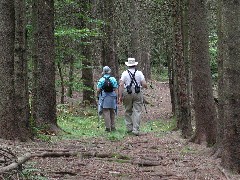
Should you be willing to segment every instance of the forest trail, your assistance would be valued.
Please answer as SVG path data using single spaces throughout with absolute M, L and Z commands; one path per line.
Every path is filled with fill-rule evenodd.
M 12 148 L 20 157 L 28 152 L 33 153 L 40 154 L 44 152 L 56 154 L 51 157 L 34 157 L 25 163 L 29 167 L 37 170 L 34 174 L 50 180 L 100 180 L 104 179 L 109 180 L 126 180 L 130 179 L 137 180 L 225 180 L 236 180 L 240 179 L 240 175 L 234 175 L 220 167 L 220 159 L 213 156 L 210 148 L 206 148 L 205 145 L 200 145 L 189 143 L 186 139 L 182 139 L 179 132 L 161 132 L 155 131 L 139 136 L 128 135 L 123 139 L 119 141 L 114 141 L 108 140 L 104 137 L 72 140 L 66 139 L 50 142 L 34 141 L 36 142 L 21 143 L 9 141 L 0 142 L 0 143 Z M 147 113 L 143 113 L 143 121 L 149 121 L 161 118 L 168 121 L 171 116 L 171 105 L 168 84 L 164 83 L 152 82 L 153 89 L 150 88 L 144 92 L 146 99 L 150 103 L 146 105 L 147 109 Z M 123 115 L 123 108 L 120 104 L 118 117 Z M 59 153 L 66 153 L 66 156 L 55 157 Z

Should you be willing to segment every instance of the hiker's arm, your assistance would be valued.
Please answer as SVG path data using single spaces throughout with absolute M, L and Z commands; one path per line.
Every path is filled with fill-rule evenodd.
M 101 91 L 101 89 L 99 88 L 97 88 L 97 95 L 99 95 Z
M 99 98 L 99 96 L 102 90 L 101 87 L 102 89 L 102 84 L 101 77 L 98 81 L 97 86 L 97 98 Z
M 99 99 L 99 96 L 101 92 L 101 89 L 99 88 L 97 88 L 97 99 Z
M 117 95 L 118 95 L 118 88 L 114 88 L 116 89 L 114 90 Z
M 141 84 L 143 88 L 148 88 L 147 85 L 146 80 L 145 79 L 141 81 Z
M 124 88 L 124 82 L 121 80 L 120 79 L 119 87 L 118 91 L 119 89 L 118 95 L 120 104 L 122 101 L 122 96 Z

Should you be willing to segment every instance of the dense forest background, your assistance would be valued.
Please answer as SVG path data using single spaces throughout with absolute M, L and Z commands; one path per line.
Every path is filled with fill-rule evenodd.
M 238 80 L 240 73 L 239 53 L 240 42 L 239 33 L 240 2 L 236 0 L 225 1 L 221 0 L 197 0 L 193 1 L 185 0 L 133 0 L 129 1 L 97 0 L 92 1 L 88 0 L 33 0 L 1 0 L 0 5 L 0 55 L 0 85 L 0 124 L 1 128 L 0 135 L 1 139 L 28 141 L 41 132 L 58 134 L 61 130 L 58 124 L 58 108 L 65 104 L 70 108 L 73 101 L 75 93 L 81 94 L 81 106 L 94 108 L 96 104 L 95 85 L 103 66 L 107 65 L 111 67 L 114 76 L 118 79 L 128 57 L 135 57 L 148 82 L 152 80 L 162 81 L 167 79 L 170 88 L 172 105 L 172 111 L 176 120 L 176 130 L 180 130 L 183 138 L 186 138 L 195 143 L 206 143 L 208 147 L 213 147 L 215 152 L 221 157 L 223 167 L 238 173 L 240 169 L 239 137 L 240 115 L 240 84 Z

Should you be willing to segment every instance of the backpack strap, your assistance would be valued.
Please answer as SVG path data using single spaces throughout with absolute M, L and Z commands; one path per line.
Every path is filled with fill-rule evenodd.
M 105 80 L 109 79 L 109 81 L 111 76 L 105 77 L 104 76 L 102 77 L 106 79 Z
M 110 79 L 111 76 L 107 76 L 109 77 L 101 76 L 106 80 L 112 81 Z
M 130 85 L 131 87 L 133 82 L 135 85 L 136 86 L 138 86 L 138 82 L 137 84 L 135 77 L 135 74 L 137 70 L 134 70 L 136 71 L 132 74 L 129 70 L 127 70 L 131 79 L 131 81 Z
M 131 87 L 133 83 L 133 80 L 131 72 L 128 70 L 127 70 L 129 75 L 131 79 L 130 86 Z

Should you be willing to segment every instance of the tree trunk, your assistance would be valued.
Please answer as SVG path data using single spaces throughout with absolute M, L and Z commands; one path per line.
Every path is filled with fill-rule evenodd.
M 141 59 L 140 44 L 139 29 L 140 31 L 139 23 L 139 19 L 138 15 L 139 5 L 137 0 L 132 0 L 130 5 L 131 9 L 130 16 L 130 35 L 131 33 L 130 40 L 130 47 L 128 57 L 132 57 L 136 59 L 137 63 L 138 61 L 140 65 L 141 63 Z
M 72 56 L 70 57 L 69 66 L 69 80 L 68 89 L 67 96 L 71 98 L 72 98 L 73 94 L 73 90 L 74 76 L 73 77 L 74 73 L 74 60 Z
M 115 12 L 114 5 L 114 1 L 112 0 L 104 0 L 102 3 L 103 6 L 102 9 L 103 18 L 105 21 L 104 31 L 106 35 L 105 36 L 102 43 L 103 43 L 102 49 L 103 51 L 102 58 L 103 56 L 103 66 L 107 66 L 106 65 L 110 67 L 112 71 L 112 75 L 117 79 L 119 79 L 118 65 L 116 57 L 116 47 L 115 28 L 115 20 L 114 16 Z
M 239 16 L 240 18 L 240 2 L 231 0 L 227 1 L 223 0 L 223 16 L 224 38 L 224 42 L 226 46 L 224 49 L 224 55 L 225 53 L 223 64 L 224 89 L 223 93 L 224 101 L 224 131 L 223 146 L 222 163 L 225 168 L 229 169 L 234 172 L 240 173 L 240 162 L 239 164 L 240 156 L 240 101 L 240 83 L 239 79 L 240 75 L 240 39 L 239 35 L 240 31 L 239 26 L 240 28 Z
M 152 42 L 150 34 L 151 34 L 150 29 L 150 24 L 149 22 L 151 21 L 150 16 L 151 12 L 148 7 L 151 3 L 147 1 L 139 3 L 138 4 L 139 10 L 136 10 L 140 13 L 137 13 L 137 14 L 139 21 L 139 26 L 138 24 L 139 32 L 139 36 L 140 56 L 141 56 L 140 59 L 139 69 L 143 72 L 144 75 L 146 80 L 151 79 L 151 63 L 150 54 L 151 54 L 150 50 L 151 48 L 150 47 Z
M 183 45 L 183 54 L 185 66 L 186 86 L 187 84 L 186 90 L 187 98 L 186 102 L 188 107 L 188 113 L 187 117 L 188 117 L 187 121 L 189 121 L 185 124 L 188 124 L 190 129 L 191 133 L 193 133 L 192 124 L 192 114 L 191 109 L 192 111 L 192 106 L 191 101 L 192 97 L 191 92 L 192 94 L 191 85 L 191 70 L 190 65 L 189 46 L 189 8 L 189 0 L 183 0 L 184 8 L 183 6 L 182 17 L 182 27 Z
M 169 47 L 166 43 L 166 52 L 167 56 L 165 57 L 167 57 L 168 71 L 169 86 L 170 92 L 171 102 L 172 108 L 172 112 L 175 117 L 176 113 L 176 102 L 174 94 L 175 94 L 174 85 L 174 78 L 173 80 L 174 74 L 173 63 L 173 59 L 169 52 L 170 50 L 169 51 Z
M 82 78 L 84 87 L 83 92 L 83 104 L 86 105 L 96 105 L 96 102 L 94 92 L 93 72 L 92 64 L 91 51 L 91 46 L 87 43 L 83 46 L 82 51 L 84 57 L 82 60 L 82 67 L 83 65 L 82 72 Z M 89 8 L 91 4 L 91 1 L 82 1 L 83 6 L 81 11 L 83 12 L 81 13 L 85 13 L 86 16 L 90 14 L 91 12 L 90 8 Z M 87 28 L 88 26 L 88 25 L 85 19 L 82 19 L 81 22 L 81 28 Z M 91 42 L 89 38 L 88 39 L 84 39 L 85 42 Z
M 218 91 L 217 104 L 217 138 L 216 149 L 219 153 L 220 157 L 221 156 L 222 150 L 222 146 L 224 134 L 224 104 L 223 89 L 224 85 L 223 80 L 224 82 L 223 73 L 223 67 L 224 53 L 223 34 L 223 27 L 222 18 L 223 14 L 222 7 L 222 0 L 219 0 L 217 6 L 217 24 L 218 44 L 218 55 L 217 59 L 218 63 L 218 86 L 217 93 Z
M 34 63 L 34 68 L 33 79 L 34 83 L 33 99 L 33 107 L 34 119 L 37 127 L 42 128 L 55 132 L 59 131 L 57 123 L 56 112 L 56 101 L 55 80 L 54 41 L 54 0 L 35 0 L 33 2 L 34 24 L 34 51 L 33 55 Z
M 214 103 L 212 86 L 210 66 L 210 61 L 208 40 L 207 19 L 207 14 L 205 5 L 207 0 L 197 0 L 195 1 L 190 1 L 189 11 L 190 17 L 190 38 L 191 60 L 192 76 L 193 94 L 195 115 L 196 125 L 196 131 L 192 141 L 196 143 L 201 143 L 206 140 L 208 145 L 213 145 L 216 141 L 216 111 Z
M 64 91 L 65 93 L 64 88 L 64 79 L 62 69 L 60 61 L 59 63 L 58 61 L 57 65 L 59 73 L 61 88 L 61 94 L 60 103 L 63 104 L 64 104 Z
M 14 5 L 14 1 L 10 0 L 2 0 L 0 3 L 0 55 L 1 53 L 0 60 L 0 85 L 1 83 L 0 94 L 0 124 L 1 129 L 0 132 L 0 137 L 4 139 L 21 139 L 21 135 L 19 132 L 19 127 L 17 122 L 15 118 L 16 106 L 15 108 L 14 78 L 14 38 L 15 28 Z
M 192 133 L 191 120 L 190 116 L 188 115 L 190 114 L 189 99 L 187 92 L 186 66 L 184 60 L 183 34 L 182 25 L 182 13 L 184 4 L 183 4 L 182 0 L 177 0 L 179 1 L 174 1 L 173 5 L 174 9 L 173 13 L 174 21 L 174 35 L 175 41 L 174 58 L 176 65 L 176 81 L 177 85 L 176 89 L 177 97 L 177 104 L 178 108 L 177 119 L 178 128 L 181 129 L 183 137 L 186 138 L 190 137 Z
M 94 94 L 94 90 L 93 73 L 92 64 L 90 48 L 89 46 L 85 46 L 83 49 L 83 53 L 84 57 L 82 61 L 83 66 L 82 71 L 82 78 L 84 87 L 83 92 L 83 104 L 86 105 L 96 105 L 96 102 Z
M 30 110 L 29 103 L 28 82 L 28 67 L 26 53 L 26 34 L 25 5 L 25 1 L 23 0 L 15 0 L 15 25 L 16 23 L 15 32 L 15 62 L 14 66 L 15 76 L 15 93 L 16 115 L 16 121 L 18 122 L 20 129 L 20 133 L 24 139 L 25 140 L 29 139 L 31 135 L 30 128 Z
M 173 51 L 174 53 L 174 40 L 172 37 L 174 36 L 172 19 L 164 18 L 164 24 L 163 35 L 166 39 L 167 40 L 163 40 L 164 44 L 164 50 L 163 50 L 166 55 L 166 59 L 168 71 L 168 75 L 170 94 L 171 99 L 172 111 L 173 115 L 176 116 L 176 108 L 177 110 L 176 103 L 177 100 L 176 100 L 174 84 L 175 84 L 174 79 L 175 75 L 174 62 Z M 169 14 L 167 15 L 172 16 L 172 1 L 171 1 L 164 3 L 164 14 Z M 169 27 L 166 26 L 170 24 L 172 25 Z

